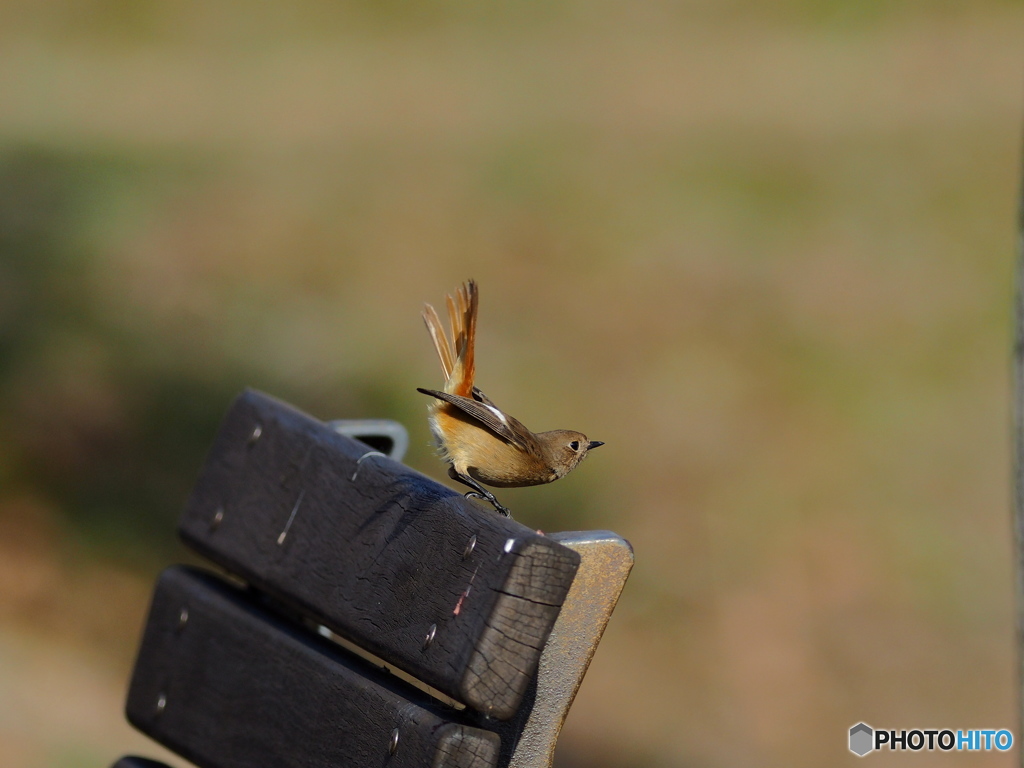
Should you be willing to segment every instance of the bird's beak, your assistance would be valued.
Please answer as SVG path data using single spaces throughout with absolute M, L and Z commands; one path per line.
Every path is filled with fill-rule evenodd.
M 604 445 L 605 443 L 601 441 L 590 441 L 588 445 L 588 450 L 591 450 L 597 447 Z

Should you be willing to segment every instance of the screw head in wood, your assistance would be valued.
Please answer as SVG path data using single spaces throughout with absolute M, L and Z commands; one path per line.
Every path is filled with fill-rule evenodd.
M 433 642 L 435 638 L 436 634 L 437 628 L 436 624 L 432 624 L 429 629 L 425 637 L 423 645 L 424 649 L 428 648 Z
M 390 737 L 389 750 L 389 755 L 394 755 L 397 750 L 399 739 L 399 729 L 395 728 L 392 732 Z
M 477 543 L 477 537 L 474 533 L 469 540 L 463 553 L 463 559 L 468 559 L 473 552 Z

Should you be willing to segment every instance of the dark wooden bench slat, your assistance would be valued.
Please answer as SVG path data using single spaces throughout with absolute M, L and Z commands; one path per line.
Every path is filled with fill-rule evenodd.
M 502 719 L 512 717 L 536 668 L 537 661 L 579 564 L 579 555 L 520 524 L 497 515 L 403 465 L 380 456 L 364 457 L 366 446 L 341 435 L 315 419 L 261 393 L 249 391 L 238 397 L 224 420 L 178 527 L 184 541 L 209 559 L 438 690 L 488 715 Z
M 127 717 L 133 725 L 202 768 L 247 768 L 297 766 L 305 768 L 424 768 L 493 768 L 497 760 L 500 739 L 490 731 L 469 727 L 459 712 L 439 705 L 425 694 L 338 648 L 304 627 L 297 627 L 267 611 L 261 598 L 196 569 L 177 565 L 164 571 L 158 582 L 128 694 Z

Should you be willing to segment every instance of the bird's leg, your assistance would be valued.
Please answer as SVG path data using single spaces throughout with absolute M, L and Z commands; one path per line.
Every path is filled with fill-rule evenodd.
M 511 518 L 511 514 L 510 510 L 500 504 L 494 495 L 487 490 L 480 484 L 467 474 L 463 474 L 456 471 L 454 466 L 450 466 L 448 474 L 451 478 L 468 486 L 475 490 L 465 494 L 466 497 L 475 497 L 484 499 L 493 505 L 498 512 L 507 517 Z

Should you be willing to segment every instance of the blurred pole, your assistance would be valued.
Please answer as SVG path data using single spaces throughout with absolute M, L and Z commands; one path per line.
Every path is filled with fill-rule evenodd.
M 1015 498 L 1014 523 L 1016 550 L 1017 653 L 1018 677 L 1017 697 L 1018 709 L 1018 739 L 1024 738 L 1024 177 L 1022 177 L 1018 203 L 1017 248 L 1015 299 L 1013 367 L 1014 387 L 1013 423 L 1014 471 L 1014 492 Z M 1024 749 L 1018 749 L 1022 767 L 1024 768 Z

